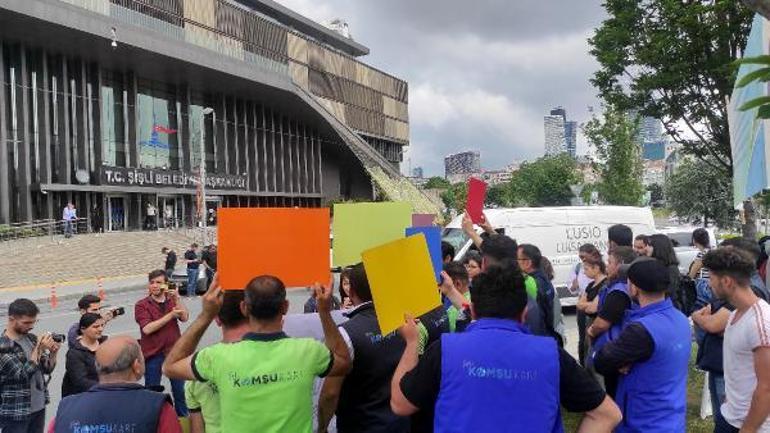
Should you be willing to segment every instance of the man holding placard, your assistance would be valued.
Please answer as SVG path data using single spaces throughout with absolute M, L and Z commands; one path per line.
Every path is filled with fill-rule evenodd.
M 471 289 L 473 322 L 464 333 L 445 334 L 440 341 L 430 346 L 424 356 L 418 359 L 418 334 L 415 320 L 408 316 L 401 331 L 407 346 L 391 381 L 391 406 L 397 415 L 413 415 L 423 408 L 435 408 L 435 429 L 436 433 L 461 431 L 496 432 L 531 431 L 550 432 L 562 431 L 560 408 L 575 412 L 586 412 L 578 432 L 609 433 L 622 420 L 619 409 L 585 370 L 551 338 L 530 335 L 522 323 L 526 313 L 527 297 L 522 272 L 515 266 L 491 267 L 476 278 Z
M 283 318 L 289 307 L 283 282 L 276 277 L 264 275 L 252 279 L 245 288 L 245 298 L 241 306 L 242 312 L 248 315 L 250 331 L 237 343 L 207 347 L 195 353 L 196 348 L 202 336 L 222 306 L 223 297 L 217 276 L 203 299 L 202 312 L 182 336 L 166 359 L 162 370 L 171 378 L 208 381 L 215 385 L 219 391 L 221 408 L 221 430 L 228 433 L 279 433 L 283 432 L 310 433 L 312 429 L 312 393 L 315 377 L 328 377 L 344 376 L 350 368 L 350 358 L 345 344 L 331 315 L 331 288 L 315 284 L 314 290 L 318 300 L 318 310 L 324 333 L 326 346 L 310 338 L 290 338 L 283 331 Z
M 360 263 L 349 269 L 350 293 L 354 308 L 346 314 L 349 320 L 340 326 L 340 332 L 347 345 L 353 366 L 347 377 L 329 378 L 325 380 L 319 401 L 319 432 L 325 432 L 336 407 L 337 422 L 338 433 L 358 433 L 379 432 L 396 433 L 409 431 L 409 419 L 395 415 L 390 408 L 390 380 L 405 347 L 403 339 L 396 331 L 386 335 L 381 334 L 372 298 L 372 293 L 364 266 Z

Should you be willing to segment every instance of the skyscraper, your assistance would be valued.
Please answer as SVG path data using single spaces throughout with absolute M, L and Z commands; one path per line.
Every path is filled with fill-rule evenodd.
M 562 107 L 556 107 L 550 111 L 549 115 L 544 116 L 545 150 L 545 155 L 555 155 L 566 152 L 574 158 L 576 154 L 577 121 L 567 121 L 566 110 Z
M 447 180 L 451 183 L 463 182 L 473 175 L 481 175 L 480 158 L 480 151 L 466 151 L 445 156 L 445 175 Z
M 659 120 L 652 117 L 642 117 L 639 122 L 639 130 L 637 136 L 637 140 L 642 150 L 642 159 L 652 161 L 659 161 L 665 159 L 667 141 L 663 135 L 662 125 Z

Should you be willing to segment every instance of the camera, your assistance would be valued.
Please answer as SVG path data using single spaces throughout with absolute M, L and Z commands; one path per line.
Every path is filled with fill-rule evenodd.
M 58 343 L 62 343 L 66 341 L 66 335 L 63 334 L 53 333 L 50 335 L 54 342 Z
M 125 314 L 125 308 L 123 307 L 118 307 L 113 309 L 112 308 L 111 313 L 113 318 Z

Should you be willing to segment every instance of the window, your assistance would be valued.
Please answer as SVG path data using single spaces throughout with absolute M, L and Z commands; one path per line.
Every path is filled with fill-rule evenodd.
M 139 143 L 139 166 L 149 168 L 179 168 L 178 151 L 178 133 L 176 113 L 176 102 L 172 92 L 162 89 L 149 89 L 141 86 L 137 98 L 137 107 L 138 119 L 137 132 Z

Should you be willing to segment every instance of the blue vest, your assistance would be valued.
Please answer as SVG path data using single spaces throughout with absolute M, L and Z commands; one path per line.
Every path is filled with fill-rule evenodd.
M 69 396 L 62 399 L 59 405 L 55 421 L 55 433 L 69 433 L 114 431 L 127 431 L 153 433 L 157 431 L 161 410 L 164 403 L 170 401 L 167 395 L 145 389 L 140 384 L 125 384 L 97 385 L 85 392 Z
M 483 318 L 468 326 L 465 333 L 443 334 L 441 342 L 441 387 L 435 409 L 434 432 L 439 433 L 496 432 L 563 433 L 560 412 L 560 358 L 554 338 L 529 335 L 524 326 L 511 320 Z
M 608 331 L 597 337 L 594 341 L 591 348 L 591 355 L 588 361 L 592 364 L 593 358 L 601 349 L 606 343 L 615 339 L 619 336 L 622 331 L 622 320 L 621 323 L 613 324 Z M 619 280 L 615 280 L 600 290 L 598 294 L 598 311 L 602 311 L 601 310 L 608 295 L 612 292 L 620 291 L 630 298 L 626 281 Z
M 655 347 L 653 354 L 649 360 L 633 365 L 629 373 L 621 377 L 616 395 L 617 403 L 623 413 L 623 423 L 616 429 L 616 433 L 665 433 L 686 431 L 686 392 L 691 343 L 691 332 L 688 319 L 674 307 L 670 298 L 626 313 L 626 324 L 637 322 L 644 326 L 653 339 Z

